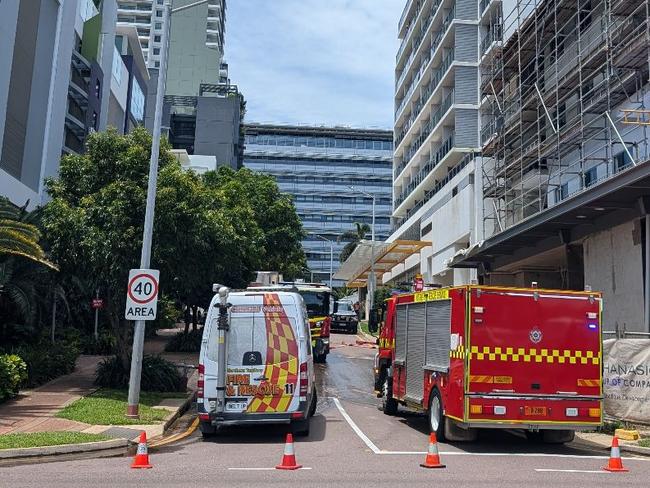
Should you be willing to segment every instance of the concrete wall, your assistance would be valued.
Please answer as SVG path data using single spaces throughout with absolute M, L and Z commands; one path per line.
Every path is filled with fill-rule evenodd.
M 166 95 L 175 95 L 198 96 L 200 83 L 218 83 L 221 58 L 221 53 L 206 46 L 207 10 L 207 4 L 188 9 L 174 14 L 171 26 Z M 171 3 L 174 8 L 193 3 L 195 0 L 175 0 Z
M 603 323 L 605 330 L 613 330 L 617 324 L 632 331 L 643 331 L 643 305 L 644 301 L 643 290 L 643 269 L 639 222 L 631 221 L 590 236 L 583 242 L 585 283 L 595 290 L 602 291 L 604 295 Z
M 197 106 L 194 154 L 199 155 L 216 155 L 218 165 L 228 165 L 235 169 L 237 168 L 237 152 L 239 136 L 240 116 L 240 97 L 199 97 Z

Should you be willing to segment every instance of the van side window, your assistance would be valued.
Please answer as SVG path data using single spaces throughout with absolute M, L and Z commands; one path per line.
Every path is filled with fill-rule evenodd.
M 217 360 L 217 354 L 218 346 L 217 348 L 218 329 L 217 320 L 216 318 L 212 320 L 209 326 L 209 332 L 208 341 L 206 347 L 206 355 L 209 360 L 216 362 Z

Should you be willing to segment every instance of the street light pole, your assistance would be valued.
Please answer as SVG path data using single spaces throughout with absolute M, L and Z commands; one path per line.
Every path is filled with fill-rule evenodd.
M 171 0 L 165 0 L 162 19 L 164 27 L 161 37 L 161 45 L 162 45 L 157 83 L 157 90 L 155 102 L 154 121 L 149 170 L 145 216 L 141 254 L 140 269 L 149 269 L 151 258 L 151 251 L 159 159 L 163 106 L 166 83 L 171 17 L 173 13 L 207 3 L 209 0 L 203 0 L 171 10 Z M 127 411 L 126 416 L 130 418 L 139 418 L 139 408 L 140 386 L 145 327 L 145 321 L 139 320 L 135 322 L 130 374 Z
M 329 281 L 329 285 L 330 289 L 332 289 L 333 279 L 333 241 L 318 234 L 315 234 L 315 236 L 325 241 L 329 242 L 330 246 L 330 264 Z
M 351 186 L 349 186 L 350 189 L 369 197 L 372 199 L 372 214 L 371 237 L 371 268 L 367 287 L 368 291 L 366 299 L 366 320 L 369 320 L 371 307 L 374 299 L 375 285 L 375 195 L 359 190 L 358 190 Z

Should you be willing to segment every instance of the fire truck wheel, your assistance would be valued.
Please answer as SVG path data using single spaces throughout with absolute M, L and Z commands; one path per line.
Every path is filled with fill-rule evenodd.
M 392 393 L 392 378 L 386 375 L 384 381 L 382 391 L 383 389 L 382 402 L 382 411 L 387 415 L 395 415 L 398 409 L 398 405 L 397 401 L 393 398 Z
M 571 430 L 543 430 L 541 433 L 543 442 L 550 444 L 559 444 L 568 443 L 573 441 L 575 436 L 575 432 Z
M 446 438 L 444 437 L 445 430 L 444 426 L 445 418 L 443 415 L 443 406 L 441 396 L 437 389 L 433 389 L 430 396 L 429 410 L 428 414 L 429 420 L 430 431 L 436 433 L 437 440 L 442 441 Z

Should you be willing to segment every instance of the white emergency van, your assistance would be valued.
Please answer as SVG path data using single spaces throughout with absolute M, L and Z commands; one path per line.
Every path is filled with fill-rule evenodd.
M 291 424 L 294 433 L 306 436 L 309 432 L 309 419 L 316 410 L 316 394 L 309 322 L 305 303 L 299 293 L 283 291 L 246 291 L 230 293 L 223 287 L 210 303 L 204 328 L 200 356 L 197 407 L 203 437 L 216 434 L 219 427 L 228 425 L 280 423 Z M 219 364 L 225 364 L 224 374 L 219 374 Z M 225 351 L 224 358 L 219 358 L 220 351 Z

